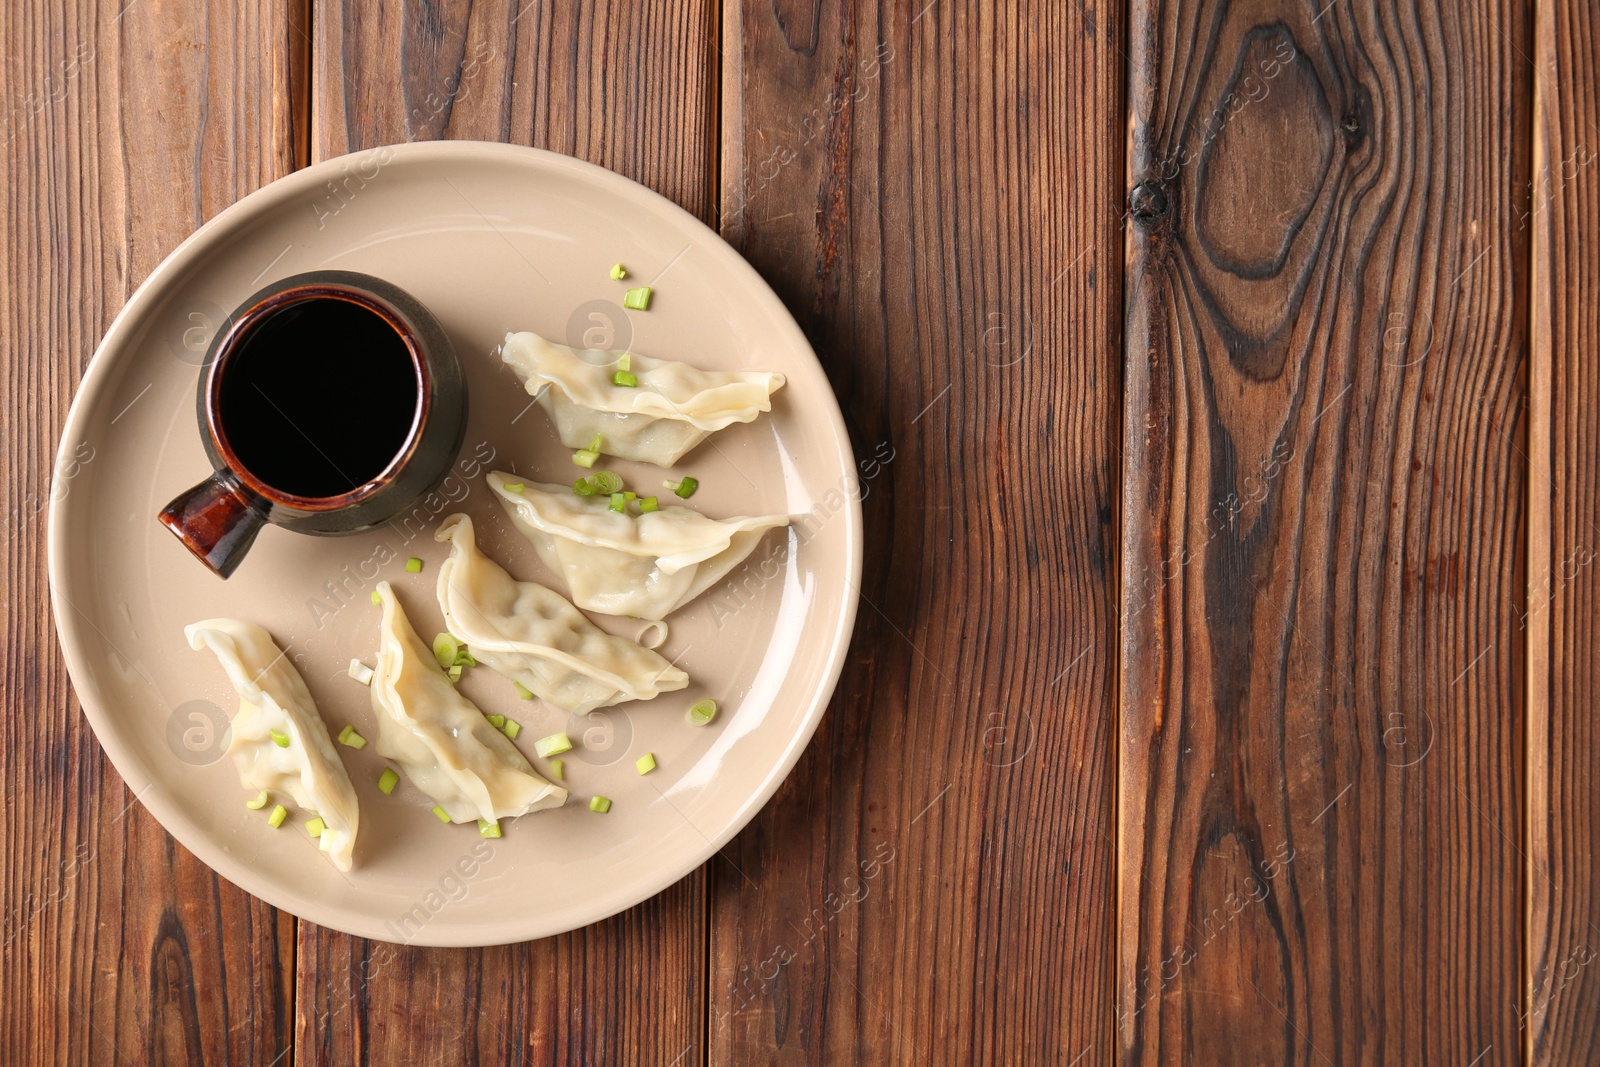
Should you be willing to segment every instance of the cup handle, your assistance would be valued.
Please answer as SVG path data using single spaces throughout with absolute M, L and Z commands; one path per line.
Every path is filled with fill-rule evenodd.
M 159 513 L 159 521 L 176 535 L 190 552 L 221 578 L 227 579 L 239 565 L 267 519 L 268 503 L 244 486 L 230 471 L 222 470 L 177 497 Z

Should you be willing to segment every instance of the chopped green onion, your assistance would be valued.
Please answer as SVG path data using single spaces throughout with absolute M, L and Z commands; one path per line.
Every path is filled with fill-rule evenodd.
M 448 669 L 447 674 L 452 682 L 459 682 L 463 672 L 463 665 L 453 665 Z
M 592 483 L 590 479 L 579 477 L 574 483 L 573 487 L 575 494 L 581 497 L 585 497 L 595 495 L 597 491 L 596 487 Z
M 475 667 L 479 665 L 470 652 L 469 647 L 463 644 L 457 653 L 454 661 L 453 666 Z
M 569 737 L 564 731 L 541 738 L 537 741 L 535 746 L 537 755 L 543 759 L 570 751 L 573 746 Z
M 628 272 L 620 262 L 612 266 L 609 273 L 612 280 L 621 280 L 626 277 Z
M 591 477 L 590 481 L 597 493 L 608 495 L 622 491 L 624 484 L 620 476 L 608 471 L 601 471 L 596 473 Z
M 503 731 L 508 738 L 514 740 L 520 734 L 521 728 L 520 724 L 516 720 L 506 719 L 503 729 Z
M 631 371 L 631 353 L 624 352 L 619 355 L 617 363 L 617 370 L 625 372 Z
M 633 310 L 647 310 L 651 301 L 652 290 L 650 286 L 645 286 L 627 290 L 624 297 L 624 307 Z
M 486 715 L 486 717 L 489 723 L 497 730 L 503 729 L 505 722 L 505 716 L 498 713 Z
M 690 476 L 685 476 L 680 482 L 667 481 L 663 483 L 665 487 L 671 489 L 678 497 L 686 499 L 692 496 L 698 487 L 698 480 Z
M 371 593 L 371 602 L 375 605 L 382 605 L 382 598 L 378 590 L 374 589 Z
M 320 816 L 312 819 L 306 824 L 306 828 L 310 836 L 314 838 L 319 838 L 327 828 L 325 821 Z
M 656 496 L 640 498 L 639 502 L 641 514 L 653 513 L 659 511 L 659 502 Z
M 520 482 L 515 483 L 503 483 L 502 488 L 509 492 L 516 493 L 520 493 L 524 492 L 525 484 Z
M 590 442 L 587 447 L 588 451 L 600 452 L 602 449 L 602 435 L 597 433 L 592 437 Z
M 637 494 L 632 491 L 624 491 L 623 494 L 625 500 L 631 503 L 637 500 Z
M 340 743 L 358 750 L 364 748 L 367 743 L 366 739 L 354 730 L 353 726 L 347 725 L 342 729 L 337 738 Z
M 269 732 L 272 740 L 279 748 L 287 748 L 290 744 L 290 737 L 284 732 L 272 728 Z
M 696 726 L 703 726 L 711 722 L 716 716 L 718 708 L 715 700 L 708 699 L 697 702 L 689 709 L 686 716 L 689 723 Z
M 626 498 L 620 491 L 610 494 L 609 510 L 618 513 L 624 513 L 626 509 Z
M 564 761 L 558 758 L 548 760 L 551 773 L 551 777 L 555 780 L 564 780 Z
M 353 658 L 347 671 L 348 675 L 359 683 L 365 685 L 370 685 L 374 676 L 374 671 L 359 660 Z
M 274 828 L 280 827 L 286 819 L 288 814 L 287 810 L 282 804 L 275 806 L 268 819 L 269 825 Z
M 399 775 L 391 768 L 386 767 L 378 779 L 378 789 L 385 795 L 391 795 L 399 781 Z
M 447 670 L 454 665 L 461 646 L 459 642 L 451 635 L 447 633 L 438 633 L 433 642 L 433 650 L 437 661 L 441 669 Z
M 247 801 L 245 806 L 251 810 L 260 810 L 265 807 L 269 800 L 269 795 L 267 791 L 261 791 L 257 797 Z
M 480 837 L 485 838 L 497 839 L 502 837 L 502 832 L 498 821 L 489 821 L 480 819 L 478 822 Z
M 577 451 L 573 454 L 572 459 L 573 463 L 584 468 L 592 468 L 594 464 L 598 459 L 601 453 L 593 450 L 586 449 Z
M 614 373 L 612 381 L 615 385 L 623 387 L 635 388 L 639 385 L 637 376 L 630 372 L 620 370 Z
M 447 824 L 452 821 L 450 816 L 440 805 L 435 805 L 432 810 L 433 814 L 442 822 Z
M 636 761 L 636 768 L 639 775 L 644 775 L 649 773 L 657 768 L 657 764 L 653 753 L 647 752 Z
M 420 573 L 423 569 L 423 562 L 420 558 L 414 557 L 409 557 L 405 566 L 406 573 Z
M 514 687 L 518 695 L 519 699 L 526 700 L 530 700 L 534 698 L 534 694 L 526 687 L 519 682 L 514 682 Z
M 598 813 L 605 813 L 609 811 L 612 803 L 609 798 L 599 795 L 594 795 L 589 802 L 589 810 Z

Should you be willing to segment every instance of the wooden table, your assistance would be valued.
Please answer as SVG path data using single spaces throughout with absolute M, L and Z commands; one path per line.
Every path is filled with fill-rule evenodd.
M 1600 632 L 1597 596 L 1600 290 L 1600 15 L 1588 1 L 983 0 L 555 3 L 551 0 L 15 0 L 0 15 L 4 56 L 4 665 L 0 1062 L 7 1064 L 885 1063 L 1568 1064 L 1600 1062 Z M 860 455 L 881 460 L 868 482 L 866 577 L 854 649 L 824 724 L 786 785 L 747 830 L 696 874 L 614 920 L 543 942 L 477 951 L 390 948 L 295 921 L 223 882 L 174 843 L 129 794 L 81 719 L 46 610 L 43 506 L 58 432 L 84 365 L 125 296 L 186 234 L 238 197 L 308 162 L 389 142 L 442 137 L 505 140 L 568 152 L 632 176 L 720 228 L 791 307 L 830 374 Z

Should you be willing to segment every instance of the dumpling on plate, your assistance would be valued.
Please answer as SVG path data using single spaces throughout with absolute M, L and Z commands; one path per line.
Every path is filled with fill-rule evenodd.
M 598 435 L 603 454 L 670 467 L 713 432 L 735 423 L 749 423 L 771 408 L 771 394 L 786 383 L 780 373 L 707 371 L 683 363 L 630 353 L 572 349 L 529 332 L 507 333 L 501 355 L 549 414 L 565 446 L 585 450 Z M 624 355 L 637 385 L 618 385 L 614 379 Z
M 290 798 L 297 807 L 322 817 L 325 827 L 318 843 L 340 870 L 350 871 L 359 819 L 357 796 L 303 679 L 266 630 L 255 624 L 227 618 L 215 618 L 194 623 L 185 628 L 185 638 L 193 649 L 209 648 L 216 654 L 240 698 L 239 710 L 231 722 L 231 739 L 227 750 L 246 789 Z M 284 746 L 272 734 L 288 739 Z
M 689 682 L 687 674 L 639 643 L 601 631 L 559 593 L 536 583 L 517 581 L 476 546 L 472 520 L 462 513 L 447 517 L 435 535 L 437 540 L 451 542 L 451 553 L 441 567 L 436 593 L 450 633 L 466 644 L 475 660 L 523 686 L 545 702 L 578 714 L 629 700 L 651 699 L 660 693 L 684 688 Z
M 569 486 L 515 481 L 501 472 L 491 472 L 486 480 L 519 529 L 531 541 L 543 562 L 561 576 L 575 604 L 593 611 L 659 621 L 698 596 L 746 558 L 769 529 L 789 525 L 788 515 L 712 519 L 690 508 L 672 505 L 639 516 L 611 511 L 606 496 L 579 497 Z M 506 487 L 521 484 L 521 492 Z
M 431 647 L 420 639 L 398 602 L 387 580 L 376 586 L 383 609 L 378 659 L 371 685 L 372 704 L 378 720 L 377 752 L 398 764 L 412 783 L 435 802 L 455 822 L 494 821 L 564 804 L 568 791 L 540 777 L 518 750 L 452 682 L 440 668 Z

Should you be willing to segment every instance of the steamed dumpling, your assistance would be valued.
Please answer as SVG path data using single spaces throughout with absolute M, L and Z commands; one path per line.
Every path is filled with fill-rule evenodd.
M 568 792 L 540 777 L 513 744 L 451 682 L 438 665 L 431 648 L 419 638 L 386 580 L 376 586 L 383 607 L 378 662 L 371 685 L 371 700 L 378 720 L 377 753 L 399 764 L 411 782 L 434 801 L 455 822 L 494 821 L 564 804 Z
M 659 693 L 681 689 L 688 685 L 688 676 L 659 655 L 630 640 L 601 631 L 561 595 L 537 583 L 517 581 L 475 546 L 473 520 L 459 513 L 444 520 L 435 537 L 452 543 L 450 557 L 442 564 L 436 592 L 449 632 L 466 643 L 476 661 L 519 683 L 545 702 L 579 714 L 627 700 L 651 699 Z
M 488 474 L 488 484 L 546 564 L 562 577 L 575 604 L 588 610 L 658 621 L 696 597 L 746 559 L 768 529 L 789 525 L 789 517 L 781 515 L 717 520 L 682 506 L 665 506 L 658 511 L 635 516 L 611 511 L 604 496 L 580 497 L 566 486 L 525 482 L 520 493 L 505 488 L 510 481 L 501 471 Z
M 320 815 L 326 826 L 318 843 L 342 872 L 352 869 L 353 849 L 359 819 L 357 796 L 304 681 L 264 628 L 235 619 L 217 618 L 190 624 L 184 634 L 192 649 L 209 648 L 217 655 L 239 697 L 240 707 L 231 724 L 231 739 L 227 752 L 236 765 L 241 782 L 249 790 L 292 799 L 297 808 Z M 289 738 L 289 745 L 281 748 L 271 737 L 273 729 Z
M 546 410 L 566 447 L 584 450 L 598 434 L 603 454 L 670 467 L 711 433 L 735 423 L 749 423 L 771 408 L 771 394 L 786 383 L 782 373 L 704 371 L 683 363 L 629 353 L 631 373 L 637 377 L 637 387 L 621 386 L 612 381 L 622 352 L 579 350 L 551 342 L 531 332 L 508 333 L 501 355 Z

